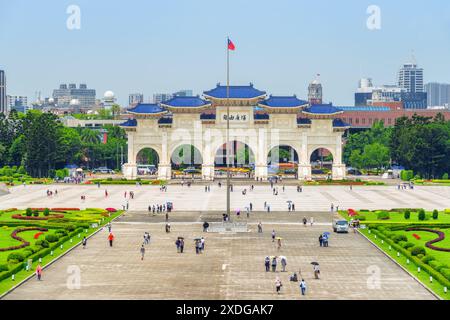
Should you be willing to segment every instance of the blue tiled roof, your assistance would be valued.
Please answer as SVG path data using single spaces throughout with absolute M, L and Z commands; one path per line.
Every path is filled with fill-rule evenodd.
M 335 107 L 331 104 L 322 104 L 320 105 L 313 105 L 304 109 L 302 112 L 312 114 L 322 115 L 335 114 L 342 113 L 343 111 Z
M 173 122 L 173 118 L 171 117 L 162 117 L 158 120 L 158 124 L 171 124 Z
M 129 119 L 125 122 L 120 124 L 121 127 L 136 127 L 137 125 L 137 120 L 135 119 Z
M 388 107 L 384 106 L 336 106 L 336 108 L 337 108 L 344 111 L 388 111 L 392 110 Z
M 273 107 L 298 107 L 307 105 L 308 103 L 307 101 L 298 99 L 295 95 L 291 96 L 275 96 L 269 95 L 271 96 L 267 99 L 261 102 L 260 105 L 264 106 Z
M 216 118 L 216 114 L 207 113 L 203 113 L 200 115 L 200 119 L 203 120 L 215 120 Z
M 201 107 L 210 105 L 211 103 L 207 101 L 202 99 L 198 96 L 176 96 L 172 98 L 161 103 L 162 105 L 166 105 L 172 107 Z
M 269 114 L 265 113 L 254 113 L 254 120 L 269 120 Z
M 141 103 L 132 108 L 127 110 L 128 113 L 145 114 L 155 114 L 163 112 L 165 112 L 166 111 L 157 104 L 153 104 Z
M 234 99 L 250 99 L 263 96 L 267 93 L 265 91 L 261 91 L 253 87 L 253 84 L 245 86 L 229 86 L 229 98 Z M 227 98 L 227 86 L 223 86 L 219 84 L 217 84 L 216 88 L 208 91 L 204 91 L 204 95 L 215 98 L 223 99 Z
M 351 125 L 345 122 L 341 119 L 333 119 L 333 127 L 351 127 Z
M 305 118 L 297 118 L 297 124 L 302 125 L 306 125 L 311 124 L 311 119 Z

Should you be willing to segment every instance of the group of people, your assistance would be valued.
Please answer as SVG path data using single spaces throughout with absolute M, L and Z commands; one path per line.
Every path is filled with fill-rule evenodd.
M 151 213 L 155 213 L 166 212 L 167 209 L 167 212 L 170 212 L 170 210 L 169 206 L 166 206 L 166 204 L 157 204 L 155 205 L 149 205 L 148 208 L 148 212 Z
M 319 243 L 320 247 L 328 247 L 329 245 L 329 238 L 328 233 L 324 232 L 326 233 L 320 234 L 319 239 Z
M 272 272 L 276 272 L 278 263 L 278 258 L 280 259 L 280 263 L 282 268 L 281 272 L 286 272 L 287 260 L 288 259 L 284 256 L 279 256 L 281 257 L 275 256 L 272 257 L 266 256 L 264 260 L 265 270 L 267 272 L 269 272 L 271 270 Z
M 57 189 L 56 189 L 53 191 L 52 191 L 48 189 L 47 189 L 46 193 L 48 197 L 55 195 L 59 194 L 58 193 Z
M 134 191 L 129 191 L 127 194 L 127 190 L 126 192 L 125 190 L 124 195 L 125 200 L 127 197 L 128 194 L 130 199 L 134 199 Z

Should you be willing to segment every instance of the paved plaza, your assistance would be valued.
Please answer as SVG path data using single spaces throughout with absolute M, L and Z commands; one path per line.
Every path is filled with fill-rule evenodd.
M 103 230 L 88 241 L 87 249 L 78 248 L 45 270 L 42 283 L 32 279 L 5 297 L 5 299 L 414 299 L 423 300 L 435 297 L 358 234 L 332 234 L 329 248 L 319 248 L 317 238 L 320 233 L 331 228 L 321 223 L 312 227 L 294 223 L 263 224 L 264 231 L 262 235 L 256 232 L 256 224 L 250 223 L 249 233 L 223 234 L 201 232 L 201 223 L 189 222 L 172 222 L 172 233 L 164 233 L 164 223 L 154 222 L 136 222 L 143 213 L 130 213 L 112 225 L 116 238 L 114 247 L 110 248 L 107 243 L 107 230 Z M 287 257 L 287 272 L 264 272 L 264 259 L 266 255 L 283 255 Z M 300 270 L 308 285 L 308 295 L 300 297 L 298 283 L 289 282 L 289 275 Z M 80 270 L 80 289 L 68 288 L 70 266 L 77 266 Z M 144 231 L 149 231 L 153 238 L 147 248 L 144 261 L 140 260 L 139 249 Z M 192 240 L 199 236 L 206 236 L 206 251 L 196 256 Z M 284 239 L 281 251 L 272 243 L 270 233 L 273 228 Z M 186 240 L 185 254 L 178 254 L 174 244 L 177 236 L 184 236 Z M 322 276 L 320 280 L 313 280 L 312 261 L 320 262 Z M 275 280 L 278 275 L 283 281 L 282 295 L 275 294 Z M 317 213 L 313 216 L 319 221 L 326 221 L 328 213 Z M 374 276 L 373 272 L 379 273 L 379 283 Z
M 122 208 L 127 201 L 124 197 L 124 191 L 134 191 L 136 197 L 129 201 L 129 209 L 136 211 L 146 211 L 149 205 L 158 204 L 163 204 L 168 201 L 173 202 L 175 211 L 216 211 L 226 209 L 226 189 L 223 185 L 220 189 L 216 183 L 211 185 L 211 192 L 204 192 L 204 185 L 194 185 L 190 187 L 178 185 L 168 185 L 168 192 L 162 192 L 158 186 L 111 185 L 98 187 L 94 185 L 72 185 L 62 184 L 50 185 L 18 186 L 11 189 L 11 193 L 0 198 L 0 209 L 36 207 L 78 207 L 82 208 L 97 207 L 103 208 L 110 207 Z M 297 193 L 296 186 L 290 185 L 286 186 L 283 193 L 282 184 L 277 184 L 279 195 L 273 195 L 269 185 L 256 185 L 252 192 L 248 185 L 235 185 L 231 198 L 233 210 L 239 209 L 244 210 L 252 202 L 254 210 L 264 211 L 264 201 L 270 206 L 272 211 L 286 211 L 289 199 L 294 202 L 296 211 L 329 211 L 331 203 L 342 209 L 379 209 L 404 208 L 444 209 L 450 207 L 450 188 L 442 186 L 425 187 L 417 186 L 412 190 L 397 190 L 397 186 L 354 186 L 352 191 L 348 186 L 303 186 L 303 192 Z M 47 197 L 46 189 L 53 190 L 58 189 L 58 195 Z M 247 188 L 247 194 L 242 196 L 242 190 Z M 80 201 L 81 195 L 86 195 L 86 200 Z M 105 198 L 105 189 L 109 195 Z
M 88 241 L 87 249 L 77 248 L 47 268 L 42 282 L 31 279 L 7 295 L 4 299 L 419 299 L 434 299 L 434 296 L 359 234 L 332 234 L 329 248 L 321 248 L 318 244 L 318 235 L 331 229 L 330 203 L 341 208 L 368 208 L 421 207 L 429 209 L 450 207 L 450 187 L 417 187 L 413 190 L 397 190 L 396 186 L 353 187 L 351 191 L 348 186 L 303 187 L 303 192 L 298 193 L 295 186 L 286 186 L 284 193 L 279 183 L 279 195 L 273 195 L 268 185 L 258 185 L 251 192 L 248 186 L 235 186 L 232 195 L 232 209 L 243 209 L 252 201 L 254 209 L 248 220 L 244 212 L 238 221 L 248 222 L 249 233 L 202 233 L 202 221 L 220 221 L 225 207 L 225 188 L 212 183 L 210 192 L 204 192 L 204 185 L 183 186 L 170 184 L 166 193 L 157 186 L 93 186 L 60 184 L 47 186 L 21 186 L 12 188 L 10 193 L 0 197 L 0 208 L 53 207 L 121 207 L 125 202 L 124 191 L 135 191 L 135 198 L 129 200 L 130 210 L 112 225 L 116 240 L 113 248 L 107 247 L 107 230 L 102 230 Z M 161 204 L 172 200 L 175 210 L 170 215 L 172 233 L 164 233 L 164 214 L 152 215 L 147 213 L 148 204 Z M 268 255 L 287 256 L 287 272 L 264 272 L 264 258 Z M 289 282 L 289 275 L 300 270 L 308 285 L 307 297 L 300 297 L 298 283 Z M 68 288 L 71 266 L 80 268 L 80 289 Z M 153 239 L 147 249 L 144 261 L 140 260 L 139 250 L 145 230 L 151 233 Z M 195 254 L 193 238 L 200 236 L 206 237 L 206 252 L 200 255 Z M 283 247 L 279 252 L 269 236 L 273 228 L 283 240 Z M 178 235 L 186 238 L 185 254 L 178 254 L 174 243 Z M 320 262 L 322 279 L 313 280 L 312 261 Z M 275 294 L 275 276 L 280 277 L 284 285 L 280 296 Z M 313 216 L 315 225 L 305 227 L 299 222 L 304 218 Z M 296 205 L 296 212 L 287 212 L 287 200 L 292 200 Z M 261 220 L 265 232 L 258 235 L 256 225 Z M 46 189 L 59 191 L 56 196 L 47 197 Z M 271 205 L 272 213 L 263 210 L 264 201 Z M 80 201 L 80 195 L 86 195 L 86 201 Z M 244 188 L 248 188 L 246 196 L 241 193 Z M 105 188 L 110 196 L 105 197 Z

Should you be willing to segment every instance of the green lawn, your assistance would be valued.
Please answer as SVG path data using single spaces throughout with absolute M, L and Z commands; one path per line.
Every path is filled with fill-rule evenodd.
M 18 228 L 27 227 L 37 227 L 48 228 L 48 231 L 38 237 L 38 239 L 34 239 L 35 234 L 40 231 L 24 231 L 17 235 L 30 243 L 30 247 L 36 247 L 36 241 L 45 239 L 46 235 L 52 234 L 56 234 L 58 230 L 66 230 L 70 234 L 59 238 L 58 243 L 50 243 L 50 249 L 37 247 L 39 251 L 29 257 L 34 257 L 33 262 L 29 271 L 25 271 L 25 265 L 29 258 L 25 258 L 24 262 L 14 263 L 7 261 L 8 256 L 12 253 L 24 253 L 28 247 L 16 250 L 12 250 L 0 252 L 0 265 L 8 265 L 9 271 L 0 271 L 0 291 L 0 295 L 14 286 L 24 279 L 33 274 L 34 271 L 39 263 L 39 256 L 43 255 L 46 250 L 47 254 L 42 257 L 41 265 L 44 266 L 53 260 L 81 242 L 83 235 L 87 237 L 92 234 L 112 220 L 122 214 L 122 210 L 109 215 L 104 209 L 88 209 L 81 211 L 70 211 L 64 212 L 64 218 L 39 221 L 19 220 L 12 217 L 13 215 L 18 214 L 24 215 L 25 211 L 21 210 L 9 212 L 0 211 L 0 248 L 5 248 L 11 246 L 20 245 L 20 241 L 11 238 L 11 233 Z M 10 273 L 14 273 L 15 278 L 13 281 Z M 39 217 L 43 216 L 41 211 Z M 68 231 L 73 229 L 66 229 L 70 227 L 75 229 Z M 93 226 L 94 222 L 97 226 Z
M 387 242 L 381 240 L 380 237 L 375 237 L 374 233 L 369 233 L 367 229 L 360 229 L 360 232 L 373 242 L 382 250 L 393 259 L 417 278 L 426 286 L 443 299 L 450 300 L 450 292 L 445 293 L 444 286 L 435 280 L 430 283 L 430 275 L 424 271 L 418 272 L 418 266 L 416 265 L 403 254 L 397 255 L 397 251 L 391 247 Z M 424 234 L 424 238 L 415 242 L 418 244 L 424 245 L 425 241 L 438 237 L 434 234 L 430 236 L 425 235 L 425 232 L 416 232 L 394 231 L 400 233 L 407 234 L 408 241 L 413 242 L 412 234 L 415 233 L 421 236 Z M 442 256 L 436 253 L 437 251 L 429 250 L 434 252 L 429 253 L 437 258 L 442 259 L 445 261 L 449 261 L 450 257 L 450 253 L 442 253 Z M 439 242 L 439 246 L 445 246 L 450 243 L 446 237 L 446 241 Z M 447 229 L 446 235 L 450 237 L 450 233 Z M 450 290 L 450 288 L 446 289 Z
M 372 223 L 391 224 L 416 224 L 414 223 L 423 224 L 450 224 L 450 213 L 446 213 L 445 211 L 439 211 L 438 219 L 434 220 L 432 217 L 432 211 L 426 211 L 426 218 L 422 221 L 418 219 L 418 212 L 410 211 L 410 219 L 405 219 L 403 212 L 393 211 L 395 212 L 389 212 L 389 219 L 383 220 L 378 219 L 378 210 L 373 211 L 357 211 L 359 216 L 365 217 L 365 220 L 361 220 L 361 223 L 367 223 L 374 224 Z M 354 219 L 349 216 L 347 211 L 339 211 L 340 215 L 349 220 Z

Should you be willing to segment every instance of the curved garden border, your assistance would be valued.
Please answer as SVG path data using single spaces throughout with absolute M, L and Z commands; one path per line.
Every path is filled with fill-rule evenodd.
M 44 220 L 55 219 L 59 219 L 64 218 L 64 215 L 62 214 L 50 214 L 49 216 L 45 217 L 24 216 L 22 214 L 17 214 L 10 216 L 14 219 L 25 220 Z
M 425 228 L 407 228 L 406 231 L 422 231 L 434 233 L 438 235 L 439 237 L 430 241 L 426 242 L 425 246 L 430 249 L 432 250 L 446 252 L 450 252 L 450 248 L 442 248 L 434 246 L 433 244 L 441 241 L 445 239 L 445 235 L 443 232 L 436 230 Z
M 24 248 L 30 245 L 30 243 L 26 241 L 22 238 L 16 235 L 18 234 L 18 233 L 26 231 L 35 231 L 33 230 L 45 232 L 49 230 L 45 228 L 35 227 L 31 227 L 29 228 L 20 228 L 15 230 L 11 233 L 11 237 L 16 240 L 17 240 L 23 243 L 22 244 L 17 246 L 12 246 L 4 248 L 0 248 L 0 252 L 15 250 Z

